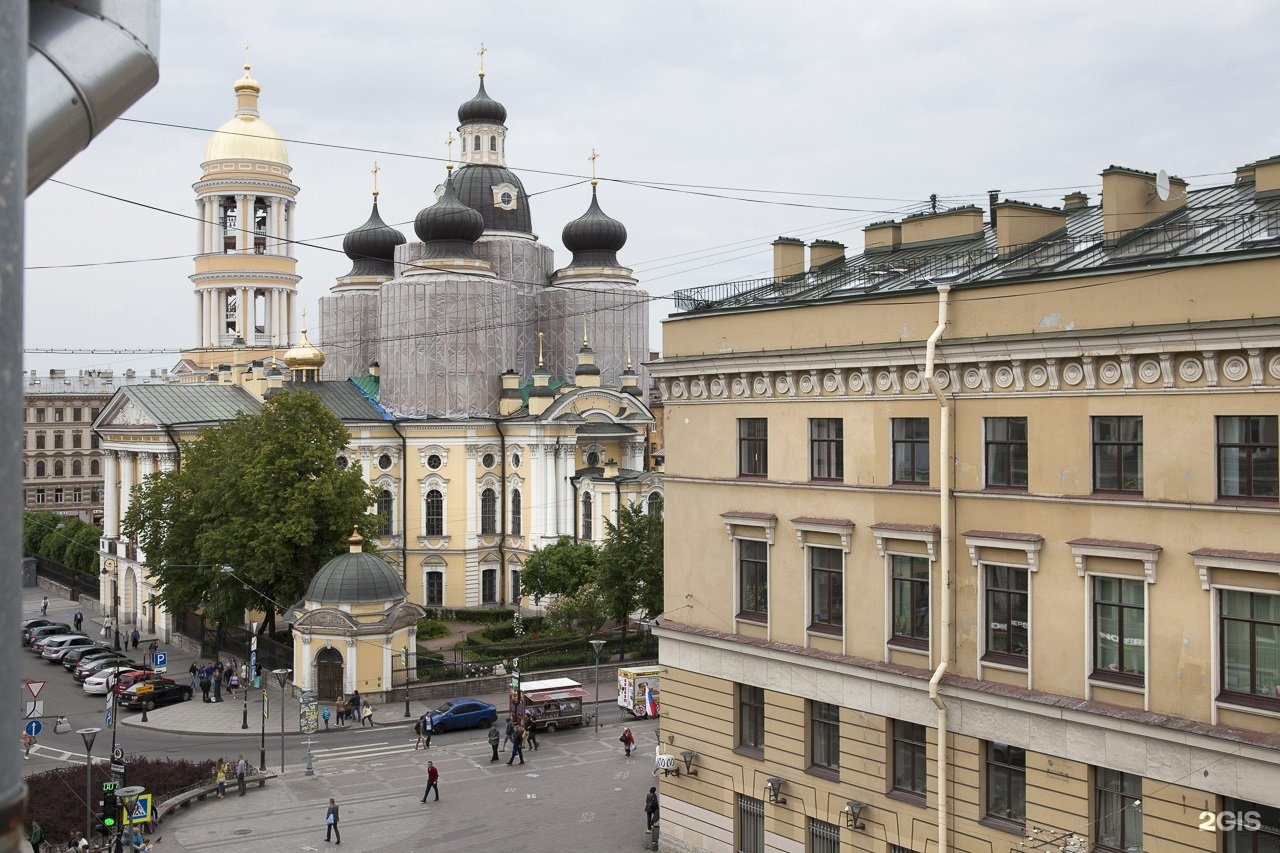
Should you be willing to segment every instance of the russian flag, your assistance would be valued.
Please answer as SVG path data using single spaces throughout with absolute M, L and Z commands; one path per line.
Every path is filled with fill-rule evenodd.
M 658 717 L 658 710 L 657 703 L 653 696 L 652 691 L 646 686 L 645 697 L 646 714 L 650 717 Z

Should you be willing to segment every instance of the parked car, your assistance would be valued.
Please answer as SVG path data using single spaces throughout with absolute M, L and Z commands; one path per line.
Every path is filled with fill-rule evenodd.
M 149 669 L 136 668 L 136 669 L 120 672 L 115 675 L 114 679 L 110 681 L 110 689 L 118 695 L 122 695 L 131 686 L 149 677 L 155 676 Z
M 68 671 L 72 671 L 83 661 L 92 659 L 96 656 L 113 655 L 121 654 L 105 645 L 97 642 L 93 642 L 86 646 L 78 646 L 67 651 L 61 659 L 62 664 Z
M 192 691 L 189 685 L 177 683 L 171 679 L 155 676 L 151 676 L 132 685 L 121 694 L 120 703 L 124 708 L 150 710 L 161 705 L 191 700 Z
M 129 685 L 140 679 L 146 673 L 131 661 L 118 661 L 115 666 L 110 663 L 105 663 L 100 669 L 86 674 L 83 680 L 83 688 L 86 693 L 97 695 L 104 695 L 112 690 L 121 676 L 129 676 Z
M 65 623 L 51 622 L 45 625 L 34 628 L 28 631 L 27 642 L 28 647 L 34 652 L 35 646 L 42 637 L 53 636 L 61 634 L 68 634 L 72 632 L 71 626 Z
M 22 642 L 24 646 L 29 645 L 29 633 L 36 628 L 48 625 L 53 624 L 53 620 L 45 618 L 26 619 L 21 623 L 22 635 Z
M 449 700 L 432 711 L 432 724 L 434 732 L 441 733 L 446 731 L 473 728 L 486 728 L 496 722 L 498 716 L 496 706 L 474 698 L 460 698 Z
M 83 661 L 73 670 L 73 677 L 75 681 L 82 683 L 91 676 L 106 670 L 129 671 L 137 668 L 137 664 L 127 659 L 119 657 L 102 657 L 87 661 Z M 98 692 L 105 693 L 106 687 L 104 683 L 103 689 Z
M 50 642 L 62 640 L 73 637 L 83 637 L 89 639 L 85 635 L 77 633 L 68 629 L 60 633 L 45 635 L 36 639 L 32 646 L 32 651 L 36 654 L 42 656 L 46 647 Z
M 63 656 L 72 648 L 89 647 L 94 646 L 94 641 L 84 635 L 68 635 L 46 639 L 41 657 L 50 662 L 60 662 Z

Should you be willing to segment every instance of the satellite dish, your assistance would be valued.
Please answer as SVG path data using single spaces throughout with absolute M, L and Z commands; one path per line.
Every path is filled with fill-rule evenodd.
M 1168 200 L 1170 193 L 1170 179 L 1168 173 L 1162 169 L 1157 172 L 1155 179 L 1155 193 L 1158 199 L 1163 202 Z

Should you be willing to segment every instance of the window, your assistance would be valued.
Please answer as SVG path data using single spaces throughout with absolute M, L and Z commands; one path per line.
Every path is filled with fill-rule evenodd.
M 809 840 L 807 850 L 811 853 L 840 853 L 840 833 L 837 825 L 824 822 L 814 818 L 808 818 L 808 830 Z
M 60 459 L 53 462 L 53 475 L 56 477 L 62 477 L 64 474 L 64 463 Z
M 926 731 L 923 725 L 897 720 L 892 721 L 892 750 L 893 754 L 892 769 L 892 787 L 896 791 L 923 797 L 927 792 L 927 746 Z
M 83 499 L 82 487 L 76 486 L 72 488 L 71 499 L 73 503 L 81 503 Z
M 444 500 L 442 492 L 437 489 L 430 489 L 425 496 L 425 535 L 437 537 L 444 535 Z
M 492 469 L 496 463 L 496 456 L 492 453 L 484 453 L 481 458 L 481 465 L 486 469 Z
M 1019 824 L 1025 824 L 1026 800 L 1026 758 L 1024 749 L 996 742 L 985 743 L 986 798 L 986 814 L 990 817 Z
M 586 541 L 590 541 L 592 537 L 592 497 L 590 493 L 584 493 L 581 500 L 582 512 L 582 540 Z
M 1000 487 L 1026 489 L 1028 484 L 1028 464 L 1027 419 L 1023 417 L 999 417 L 985 419 L 985 451 L 986 483 L 987 487 Z
M 509 570 L 510 588 L 510 602 L 514 604 L 518 603 L 523 596 L 520 578 L 520 571 L 514 569 Z
M 1101 849 L 1116 851 L 1141 851 L 1143 838 L 1141 805 L 1142 793 L 1142 777 L 1098 767 L 1095 771 L 1095 809 L 1096 843 Z
M 54 442 L 54 449 L 64 449 L 64 433 L 61 431 L 55 431 L 53 436 Z
M 987 629 L 984 659 L 1026 667 L 1029 646 L 1029 613 L 1028 574 L 1026 569 L 1006 566 L 983 564 Z
M 509 534 L 513 536 L 520 536 L 522 529 L 522 505 L 521 493 L 518 489 L 512 491 L 510 501 L 510 521 L 508 529 Z
M 1262 703 L 1271 706 L 1280 703 L 1280 594 L 1228 590 L 1220 590 L 1220 637 L 1223 698 L 1241 700 L 1254 704 Z
M 91 413 L 90 420 L 93 421 L 97 419 L 101 410 L 97 408 L 92 408 Z
M 340 471 L 345 471 L 349 466 L 349 461 L 344 455 L 339 455 L 336 459 L 336 465 Z
M 63 488 L 59 487 L 54 489 L 53 499 L 55 504 L 60 504 L 64 502 L 64 492 Z
M 810 478 L 814 480 L 841 480 L 843 476 L 843 421 L 837 418 L 822 418 L 809 420 L 810 442 Z
M 90 445 L 91 449 L 99 449 L 100 439 L 96 433 L 92 433 L 90 437 Z
M 843 626 L 843 582 L 842 551 L 834 548 L 808 547 L 810 565 L 812 617 L 811 628 L 832 633 L 841 633 Z
M 495 535 L 497 531 L 497 492 L 492 488 L 486 488 L 481 492 L 480 509 L 480 534 L 485 535 Z
M 73 421 L 77 422 L 81 421 L 82 417 L 82 410 L 80 407 L 76 407 L 71 411 L 73 412 L 72 419 Z
M 393 460 L 390 454 L 384 453 L 378 457 L 377 463 L 379 468 L 384 471 L 389 470 L 393 464 Z
M 1093 444 L 1093 487 L 1095 491 L 1143 493 L 1143 419 L 1137 416 L 1108 416 L 1092 418 Z
M 42 488 L 36 488 L 35 491 L 35 504 L 45 504 L 45 490 Z
M 921 649 L 928 649 L 930 634 L 930 561 L 924 557 L 901 555 L 891 555 L 892 588 L 892 608 L 891 643 Z
M 894 418 L 892 422 L 892 480 L 893 484 L 914 485 L 929 485 L 929 418 Z
M 77 449 L 82 448 L 82 435 L 81 431 L 77 430 L 72 432 L 72 448 Z
M 765 853 L 764 836 L 764 804 L 762 800 L 739 794 L 737 801 L 737 813 L 735 831 L 735 853 Z
M 43 461 L 37 461 L 35 465 L 35 477 L 44 477 L 46 474 L 46 463 Z
M 442 457 L 438 454 L 430 454 L 427 458 L 427 467 L 432 470 L 438 470 L 442 464 Z
M 768 476 L 767 453 L 767 419 L 761 418 L 738 419 L 739 476 L 755 476 L 764 477 Z
M 1280 849 L 1280 808 L 1260 804 L 1231 798 L 1224 798 L 1223 811 L 1233 815 L 1236 821 L 1248 820 L 1255 815 L 1258 826 L 1253 829 L 1253 824 L 1249 823 L 1242 827 L 1237 823 L 1235 830 L 1222 832 L 1225 839 L 1225 853 L 1272 853 Z
M 1234 416 L 1217 418 L 1218 486 L 1219 497 L 1228 498 L 1242 497 L 1275 499 L 1280 496 L 1278 489 L 1278 437 L 1276 416 Z
M 593 468 L 599 466 L 600 460 L 600 454 L 595 451 L 591 451 L 585 454 L 584 460 L 587 467 Z
M 91 495 L 90 502 L 96 504 L 102 502 L 102 488 L 97 486 L 91 488 Z
M 52 409 L 53 417 L 54 422 L 64 422 L 64 409 L 60 407 L 56 407 Z
M 662 516 L 663 499 L 661 494 L 657 492 L 653 492 L 648 496 L 647 503 L 647 513 L 652 516 Z
M 765 704 L 763 688 L 739 683 L 737 690 L 738 696 L 737 747 L 752 751 L 762 753 L 764 742 L 764 716 Z
M 767 543 L 762 540 L 737 540 L 739 551 L 739 618 L 767 620 L 768 608 L 768 584 Z
M 100 476 L 100 462 L 97 458 L 90 460 L 90 476 Z
M 46 438 L 44 432 L 37 432 L 35 435 L 35 449 L 45 449 L 46 445 Z
M 810 763 L 815 767 L 838 771 L 840 754 L 840 709 L 837 705 L 811 700 L 807 703 L 809 708 L 810 742 Z
M 443 606 L 443 597 L 444 575 L 443 571 L 428 571 L 425 576 L 425 604 L 428 606 Z
M 492 153 L 497 151 L 497 138 L 494 134 L 489 137 L 489 149 Z
M 45 409 L 41 408 L 35 408 L 35 420 L 37 423 L 41 423 L 45 422 L 46 416 Z
M 477 151 L 481 151 L 481 136 L 477 134 L 474 136 L 473 143 L 473 150 L 479 152 Z
M 379 535 L 384 536 L 390 536 L 393 531 L 394 498 L 392 494 L 389 490 L 384 489 L 380 491 L 377 506 L 377 512 L 381 519 L 381 525 L 379 531 Z
M 1092 577 L 1094 646 L 1093 673 L 1096 678 L 1139 685 L 1143 683 L 1145 667 L 1145 581 L 1131 578 Z
M 493 568 L 488 568 L 481 571 L 481 604 L 497 604 L 498 574 L 497 569 Z

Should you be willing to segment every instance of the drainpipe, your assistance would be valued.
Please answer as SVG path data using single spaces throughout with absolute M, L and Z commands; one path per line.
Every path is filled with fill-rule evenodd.
M 499 591 L 499 605 L 505 602 L 509 588 L 509 578 L 507 578 L 507 565 L 505 557 L 505 540 L 507 533 L 508 514 L 507 495 L 507 465 L 506 438 L 499 419 L 491 418 L 494 426 L 500 437 L 501 474 L 499 516 L 498 522 L 499 540 L 498 549 L 500 566 L 499 575 L 501 587 Z M 502 582 L 505 577 L 508 583 Z M 513 600 L 512 605 L 517 605 Z
M 938 297 L 938 324 L 926 342 L 925 380 L 939 404 L 940 416 L 939 445 L 939 480 L 940 546 L 942 585 L 940 600 L 941 605 L 940 660 L 929 682 L 929 697 L 937 709 L 938 751 L 938 784 L 937 809 L 938 851 L 944 853 L 948 850 L 948 772 L 947 768 L 948 708 L 939 693 L 939 686 L 948 669 L 951 657 L 953 565 L 952 554 L 952 511 L 951 403 L 935 379 L 936 347 L 948 324 L 949 285 L 940 283 L 937 287 Z
M 400 427 L 400 421 L 392 419 L 391 424 L 401 440 L 401 486 L 400 490 L 401 500 L 401 546 L 402 582 L 408 590 L 407 571 L 407 492 L 408 485 L 407 476 L 408 465 L 407 460 L 407 437 Z

